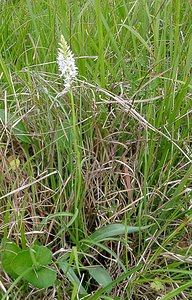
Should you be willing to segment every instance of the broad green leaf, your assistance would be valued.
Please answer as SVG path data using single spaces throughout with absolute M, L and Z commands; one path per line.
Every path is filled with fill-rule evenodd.
M 133 233 L 141 231 L 139 230 L 144 230 L 148 228 L 148 226 L 142 227 L 129 226 L 122 224 L 111 224 L 97 230 L 92 234 L 89 237 L 89 239 L 94 240 L 92 241 L 98 242 L 106 238 L 109 238 L 118 235 L 130 234 Z
M 52 259 L 52 254 L 50 250 L 47 247 L 35 245 L 33 248 L 26 250 L 20 251 L 15 257 L 13 263 L 13 267 L 15 271 L 18 275 L 21 275 L 24 271 L 33 266 L 37 268 L 43 266 L 45 266 L 51 263 Z
M 69 265 L 67 261 L 65 259 L 61 258 L 60 260 L 59 258 L 58 264 L 61 269 L 65 274 L 69 281 L 74 285 L 80 287 L 79 292 L 80 290 L 80 294 L 87 294 L 86 290 L 85 290 L 81 284 L 80 280 L 78 278 L 73 270 Z
M 23 142 L 28 143 L 26 144 L 30 144 L 32 143 L 30 138 L 27 134 L 27 131 L 25 126 L 23 122 L 21 121 L 13 128 L 13 132 L 15 136 Z
M 50 251 L 48 248 L 41 246 L 34 246 L 32 249 L 20 251 L 21 252 L 17 255 L 16 255 L 12 263 L 12 268 L 18 275 L 22 275 L 23 273 L 23 278 L 33 285 L 34 287 L 41 288 L 46 288 L 53 285 L 53 284 L 56 279 L 56 272 L 48 267 L 46 267 L 42 266 L 42 262 L 46 264 L 50 263 L 52 255 L 51 256 Z M 35 264 L 32 258 L 31 251 L 33 255 L 34 253 L 34 257 L 36 261 Z M 25 271 L 30 270 L 27 272 Z
M 107 292 L 116 285 L 120 283 L 122 281 L 128 278 L 129 278 L 129 276 L 133 274 L 142 268 L 140 267 L 142 266 L 137 266 L 133 268 L 131 268 L 127 271 L 121 275 L 119 276 L 109 284 L 106 286 L 99 289 L 100 290 L 95 291 L 94 295 L 91 296 L 87 299 L 91 300 L 95 300 L 102 299 L 102 295 Z
M 13 260 L 16 256 L 21 250 L 17 245 L 16 243 L 12 243 L 11 241 L 7 239 L 3 239 L 2 242 L 2 252 L 1 256 L 2 266 L 5 272 L 6 272 L 11 276 L 14 278 L 17 278 L 18 275 L 17 274 L 12 267 L 12 262 Z
M 23 273 L 28 269 L 29 269 L 33 266 L 33 262 L 31 257 L 30 252 L 29 250 L 22 250 L 16 255 L 12 262 L 12 269 L 19 275 L 21 275 Z
M 29 136 L 27 135 L 27 131 L 25 126 L 23 122 L 21 121 L 19 121 L 12 129 L 13 133 L 17 138 L 26 143 L 31 144 L 31 140 Z M 12 127 L 17 120 L 17 118 L 15 117 L 13 117 L 9 114 L 7 114 L 7 121 L 10 127 Z M 5 111 L 4 109 L 0 109 L 0 123 L 5 123 Z
M 40 246 L 36 245 L 30 250 L 34 251 L 35 260 L 41 265 L 45 266 L 51 263 L 52 259 L 52 253 L 47 247 L 43 246 Z
M 100 266 L 98 266 L 94 267 L 88 268 L 88 270 L 90 274 L 98 283 L 100 285 L 103 287 L 104 287 L 111 283 L 112 281 L 112 279 L 109 274 L 105 269 Z
M 40 289 L 43 288 L 47 288 L 53 285 L 55 281 L 57 276 L 56 271 L 48 267 L 43 267 L 37 270 L 31 270 L 25 275 L 24 276 L 25 279 L 35 287 Z

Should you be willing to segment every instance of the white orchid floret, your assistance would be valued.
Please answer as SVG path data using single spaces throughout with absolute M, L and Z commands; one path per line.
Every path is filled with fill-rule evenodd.
M 75 64 L 75 61 L 74 56 L 66 42 L 63 35 L 61 35 L 61 40 L 59 44 L 60 48 L 58 49 L 58 53 L 57 60 L 58 66 L 61 73 L 61 77 L 64 77 L 64 83 L 65 87 L 64 92 L 65 92 L 69 91 L 71 86 L 73 82 L 76 78 L 78 73 L 78 70 Z

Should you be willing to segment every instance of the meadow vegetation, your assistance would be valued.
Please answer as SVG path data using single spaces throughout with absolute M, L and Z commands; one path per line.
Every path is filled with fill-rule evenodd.
M 150 0 L 108 0 L 52 1 L 8 0 L 0 2 L 0 185 L 0 214 L 1 264 L 0 293 L 1 299 L 87 299 L 91 300 L 146 299 L 150 300 L 189 299 L 192 293 L 192 272 L 190 268 L 192 261 L 191 233 L 192 221 L 192 162 L 191 139 L 192 75 L 191 71 L 192 53 L 192 1 Z M 73 84 L 71 92 L 63 93 L 64 81 L 60 76 L 56 59 L 61 34 L 63 35 L 75 57 L 78 73 L 77 79 Z

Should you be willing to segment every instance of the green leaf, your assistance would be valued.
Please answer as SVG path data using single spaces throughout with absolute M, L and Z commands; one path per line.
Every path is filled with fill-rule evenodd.
M 23 122 L 21 121 L 13 128 L 13 132 L 15 136 L 23 142 L 28 143 L 26 144 L 30 144 L 32 143 L 30 138 L 27 134 L 27 131 L 25 126 Z
M 52 254 L 50 250 L 47 247 L 35 245 L 32 249 L 20 251 L 16 257 L 15 255 L 15 257 L 12 264 L 13 266 L 13 268 L 18 275 L 20 275 L 29 268 L 30 268 L 33 266 L 36 268 L 40 267 L 45 266 L 51 263 L 52 258 Z
M 67 261 L 65 259 L 61 258 L 60 260 L 59 258 L 58 264 L 61 269 L 65 274 L 69 281 L 74 285 L 80 287 L 79 290 L 81 295 L 82 294 L 87 294 L 86 290 L 85 290 L 81 284 L 80 280 L 78 278 L 73 270 L 69 265 Z
M 41 265 L 45 266 L 51 263 L 52 259 L 52 253 L 47 247 L 43 246 L 40 246 L 37 245 L 33 246 L 32 250 L 34 251 L 34 255 L 37 262 Z
M 11 127 L 14 135 L 23 142 L 30 144 L 31 144 L 31 140 L 29 136 L 27 135 L 27 131 L 25 126 L 23 122 L 21 121 L 20 121 L 17 123 L 17 117 L 13 117 L 9 114 L 7 114 L 7 121 L 9 126 Z M 0 109 L 0 123 L 5 123 L 5 111 L 4 109 Z M 16 125 L 12 128 L 15 122 L 16 123 Z
M 100 266 L 98 266 L 94 267 L 88 268 L 88 270 L 90 274 L 98 283 L 100 285 L 103 287 L 104 287 L 111 283 L 112 281 L 112 279 L 109 274 L 105 269 Z
M 55 281 L 57 276 L 56 271 L 48 267 L 43 267 L 37 270 L 33 270 L 29 271 L 25 276 L 24 274 L 24 278 L 35 287 L 40 289 L 43 288 L 47 288 L 53 285 Z
M 12 267 L 15 272 L 19 275 L 23 274 L 23 278 L 33 285 L 34 287 L 41 288 L 46 288 L 53 285 L 53 284 L 56 279 L 56 272 L 48 267 L 43 266 L 43 263 L 47 265 L 47 264 L 51 262 L 51 260 L 52 254 L 51 254 L 49 249 L 43 246 L 34 246 L 34 247 L 28 250 L 24 250 L 19 253 L 14 259 L 12 263 Z M 36 262 L 34 262 L 31 254 L 31 250 L 34 255 L 35 261 Z
M 29 250 L 22 250 L 16 255 L 12 262 L 12 269 L 19 275 L 21 275 L 23 273 L 28 269 L 29 269 L 33 266 L 33 262 L 31 257 L 30 252 Z
M 2 266 L 5 272 L 7 272 L 10 276 L 14 278 L 14 279 L 18 277 L 17 273 L 12 269 L 12 262 L 13 260 L 16 256 L 21 250 L 17 245 L 18 244 L 14 243 L 7 239 L 3 239 L 2 242 L 2 252 L 1 256 Z
M 129 277 L 136 272 L 141 269 L 141 266 L 137 266 L 132 268 L 131 268 L 127 271 L 113 280 L 110 284 L 105 287 L 103 287 L 94 292 L 94 295 L 90 296 L 89 300 L 95 300 L 102 299 L 102 295 L 106 292 L 107 292 L 116 285 L 120 283 L 122 281 L 126 279 L 126 280 L 128 279 L 129 281 Z
M 122 224 L 111 224 L 97 230 L 92 234 L 88 238 L 96 242 L 101 242 L 99 241 L 106 239 L 104 238 L 109 238 L 118 235 L 130 234 L 133 233 L 141 231 L 139 230 L 144 230 L 148 228 L 150 226 L 140 227 L 133 226 L 129 226 Z

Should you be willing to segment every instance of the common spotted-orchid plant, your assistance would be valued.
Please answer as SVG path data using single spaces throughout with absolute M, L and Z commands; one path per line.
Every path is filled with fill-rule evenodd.
M 74 56 L 66 42 L 64 37 L 62 34 L 59 44 L 57 59 L 58 66 L 61 73 L 60 76 L 64 78 L 64 90 L 58 95 L 62 95 L 68 92 L 70 93 L 71 107 L 73 128 L 74 140 L 74 149 L 76 160 L 77 165 L 75 177 L 75 191 L 74 189 L 75 199 L 74 204 L 75 214 L 78 210 L 79 204 L 82 187 L 81 160 L 81 150 L 80 150 L 82 146 L 79 139 L 80 135 L 80 131 L 77 124 L 77 120 L 75 104 L 73 95 L 72 86 L 73 81 L 76 79 L 78 72 L 75 62 Z M 78 230 L 79 226 L 77 217 L 75 221 L 76 233 L 76 237 L 78 241 Z

